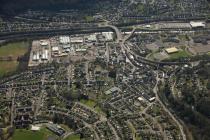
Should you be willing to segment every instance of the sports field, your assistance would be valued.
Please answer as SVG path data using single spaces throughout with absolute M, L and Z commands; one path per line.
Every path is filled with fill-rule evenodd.
M 27 52 L 29 44 L 29 43 L 25 41 L 23 41 L 19 42 L 9 43 L 0 47 L 0 56 L 10 56 L 17 57 L 23 55 Z
M 78 135 L 71 135 L 65 139 L 63 140 L 80 140 L 80 136 Z
M 11 140 L 47 140 L 49 136 L 54 136 L 54 134 L 45 128 L 43 128 L 39 131 L 37 131 L 35 132 L 30 130 L 22 129 L 16 129 L 14 135 L 13 135 Z
M 1 77 L 5 74 L 9 74 L 7 73 L 14 72 L 17 68 L 19 63 L 16 61 L 0 61 L 0 77 Z
M 0 57 L 6 57 L 10 56 L 16 58 L 20 56 L 22 56 L 26 53 L 27 53 L 29 45 L 29 42 L 23 41 L 19 42 L 9 43 L 0 47 Z M 2 77 L 2 76 L 11 72 L 17 71 L 16 70 L 19 64 L 17 61 L 0 61 L 0 77 Z
M 170 56 L 170 59 L 174 59 L 183 58 L 190 57 L 190 55 L 186 52 L 187 51 L 181 50 L 179 52 L 168 55 Z

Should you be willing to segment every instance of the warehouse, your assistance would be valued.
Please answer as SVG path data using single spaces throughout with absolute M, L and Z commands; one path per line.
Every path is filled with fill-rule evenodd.
M 59 38 L 60 44 L 69 44 L 70 43 L 70 39 L 69 36 L 60 36 Z
M 175 53 L 179 51 L 176 47 L 172 47 L 170 48 L 166 48 L 165 51 L 169 54 Z
M 78 44 L 83 43 L 83 38 L 81 37 L 73 37 L 70 39 L 70 43 L 76 43 L 74 44 L 80 43 Z
M 102 34 L 105 38 L 106 41 L 112 41 L 113 39 L 113 32 L 102 32 Z
M 204 28 L 206 26 L 205 22 L 198 21 L 194 22 L 196 21 L 191 21 L 190 24 L 192 28 Z

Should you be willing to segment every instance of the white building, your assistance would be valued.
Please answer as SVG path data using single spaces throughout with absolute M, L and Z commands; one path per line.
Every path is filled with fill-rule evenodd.
M 41 129 L 39 128 L 41 127 L 32 125 L 31 130 L 34 131 L 39 131 Z
M 200 27 L 204 28 L 206 25 L 206 23 L 202 21 L 191 21 L 190 24 L 192 28 L 196 28 Z
M 102 32 L 102 34 L 105 38 L 106 41 L 112 41 L 113 39 L 113 32 Z
M 54 52 L 58 52 L 59 51 L 59 47 L 58 46 L 54 46 L 53 48 L 52 46 L 52 51 Z
M 48 50 L 44 50 L 42 53 L 42 60 L 48 60 L 49 58 L 48 52 L 49 54 Z
M 63 44 L 69 44 L 70 42 L 70 37 L 68 36 L 60 36 L 59 39 L 60 43 Z
M 33 52 L 32 60 L 34 61 L 38 61 L 39 59 L 39 53 L 37 52 Z
M 83 38 L 81 37 L 73 37 L 70 39 L 70 43 L 83 43 Z
M 92 42 L 96 42 L 97 41 L 96 34 L 92 34 L 88 36 L 87 39 L 88 41 Z
M 143 99 L 145 98 L 140 97 L 138 97 L 138 99 L 140 102 L 145 100 Z
M 45 40 L 40 40 L 40 45 L 43 46 L 48 46 L 48 42 Z

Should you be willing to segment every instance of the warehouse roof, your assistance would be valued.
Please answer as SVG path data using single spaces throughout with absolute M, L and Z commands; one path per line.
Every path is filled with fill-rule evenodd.
M 60 39 L 60 43 L 65 44 L 66 44 L 70 43 L 70 39 L 69 36 L 60 36 L 59 41 Z
M 192 27 L 205 27 L 205 22 L 198 21 L 194 22 L 196 21 L 191 21 L 190 24 Z
M 167 53 L 170 53 L 168 54 L 178 52 L 178 49 L 175 47 L 170 47 L 172 48 L 167 48 L 165 49 Z

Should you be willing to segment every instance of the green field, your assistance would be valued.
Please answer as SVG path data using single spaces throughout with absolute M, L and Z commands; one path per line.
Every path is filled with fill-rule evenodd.
M 19 63 L 16 61 L 0 61 L 0 77 L 1 77 L 5 74 L 9 73 L 10 72 L 14 72 L 17 68 Z
M 17 57 L 25 54 L 28 50 L 29 43 L 27 42 L 22 41 L 22 42 L 9 43 L 0 47 L 0 56 L 12 56 Z
M 78 135 L 71 135 L 65 139 L 63 140 L 80 140 L 80 136 Z
M 93 107 L 97 104 L 92 100 L 81 100 L 80 102 L 90 107 L 91 108 L 95 108 Z
M 47 136 L 53 136 L 53 135 L 50 131 L 45 128 L 42 128 L 40 131 L 36 131 L 36 132 L 28 130 L 22 129 L 16 129 L 14 135 L 13 135 L 11 140 L 45 140 L 49 137 Z
M 90 22 L 94 21 L 94 18 L 91 16 L 85 16 L 85 20 L 88 22 Z
M 183 58 L 190 57 L 190 56 L 186 51 L 180 50 L 179 52 L 168 55 L 171 57 L 168 59 L 174 59 Z
M 0 47 L 0 57 L 5 57 L 10 56 L 14 57 L 23 56 L 26 52 L 27 54 L 29 43 L 30 42 L 22 42 L 24 41 L 21 42 L 9 43 Z M 16 70 L 19 64 L 17 61 L 0 61 L 0 77 L 2 77 L 2 76 L 11 72 L 17 71 Z
M 80 101 L 83 105 L 84 104 L 93 109 L 97 112 L 99 113 L 103 113 L 102 112 L 101 108 L 97 105 L 96 106 L 96 102 L 92 100 L 82 100 Z

